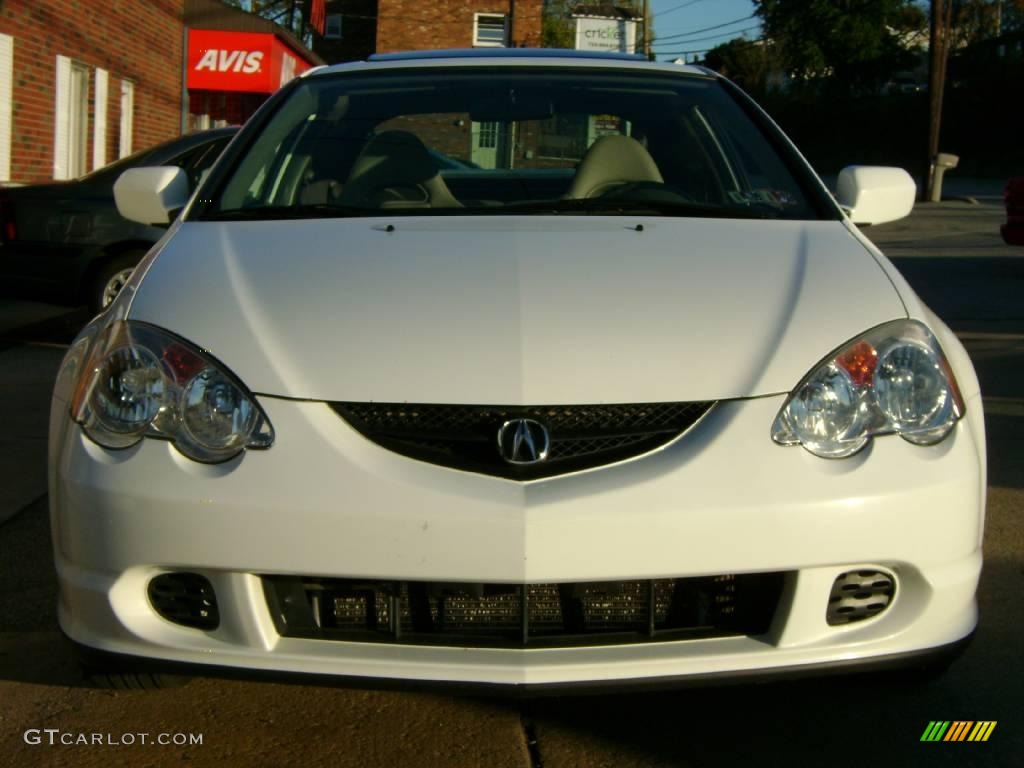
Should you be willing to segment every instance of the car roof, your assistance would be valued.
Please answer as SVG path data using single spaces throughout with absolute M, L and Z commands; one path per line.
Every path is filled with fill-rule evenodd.
M 407 68 L 511 66 L 594 67 L 694 75 L 708 77 L 717 77 L 716 73 L 703 67 L 650 61 L 640 54 L 628 54 L 597 51 L 584 51 L 561 49 L 514 48 L 475 48 L 414 51 L 374 54 L 364 61 L 350 62 L 317 68 L 304 74 L 311 78 L 335 73 Z

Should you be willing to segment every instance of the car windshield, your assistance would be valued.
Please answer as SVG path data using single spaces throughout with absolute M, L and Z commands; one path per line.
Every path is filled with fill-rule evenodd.
M 811 219 L 821 217 L 765 133 L 719 82 L 708 76 L 592 68 L 447 67 L 312 76 L 295 88 L 234 163 L 232 171 L 196 214 L 203 219 L 240 220 L 393 215 L 556 214 Z

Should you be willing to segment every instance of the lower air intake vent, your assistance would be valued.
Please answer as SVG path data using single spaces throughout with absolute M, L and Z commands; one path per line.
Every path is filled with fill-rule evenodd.
M 684 402 L 550 406 L 497 406 L 336 402 L 329 406 L 364 436 L 382 446 L 406 456 L 449 467 L 520 480 L 537 479 L 612 463 L 643 454 L 671 441 L 691 427 L 713 407 L 714 402 Z M 538 448 L 525 462 L 513 460 L 522 457 L 503 455 L 519 438 L 513 435 L 504 448 L 499 434 L 507 423 L 524 421 L 533 425 L 529 436 L 531 449 Z M 545 435 L 550 441 L 546 452 L 539 449 Z
M 881 613 L 890 605 L 895 592 L 895 582 L 892 576 L 884 572 L 873 570 L 858 570 L 840 574 L 835 581 L 830 594 L 826 617 L 828 624 L 833 626 L 846 624 L 868 619 Z
M 176 572 L 159 575 L 151 580 L 148 587 L 148 594 L 150 602 L 156 612 L 167 620 L 180 625 L 203 630 L 213 630 L 219 626 L 219 613 L 213 588 L 209 580 L 199 574 L 186 572 Z
M 331 640 L 468 647 L 534 647 L 607 645 L 763 634 L 767 631 L 776 610 L 785 574 L 766 573 L 669 579 L 583 583 L 505 584 L 382 581 L 271 576 L 262 578 L 269 608 L 281 636 Z

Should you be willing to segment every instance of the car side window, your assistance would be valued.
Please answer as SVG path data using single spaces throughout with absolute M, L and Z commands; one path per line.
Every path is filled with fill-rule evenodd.
M 189 150 L 166 161 L 165 165 L 177 166 L 184 170 L 188 178 L 190 191 L 195 189 L 204 171 L 211 167 L 228 142 L 228 138 L 224 138 Z
M 185 169 L 189 179 L 190 189 L 194 189 L 198 184 L 205 174 L 212 166 L 218 158 L 229 141 L 229 138 L 224 138 L 211 143 L 201 152 L 192 158 L 192 161 Z

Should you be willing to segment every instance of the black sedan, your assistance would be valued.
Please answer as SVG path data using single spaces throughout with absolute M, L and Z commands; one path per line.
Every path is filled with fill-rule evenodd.
M 193 187 L 237 131 L 236 126 L 211 130 L 180 137 L 122 159 L 77 180 L 0 188 L 0 283 L 5 294 L 77 305 L 85 304 L 96 312 L 109 304 L 144 254 L 165 232 L 161 228 L 137 224 L 119 216 L 114 202 L 113 184 L 124 170 L 144 166 L 177 165 L 185 170 Z

